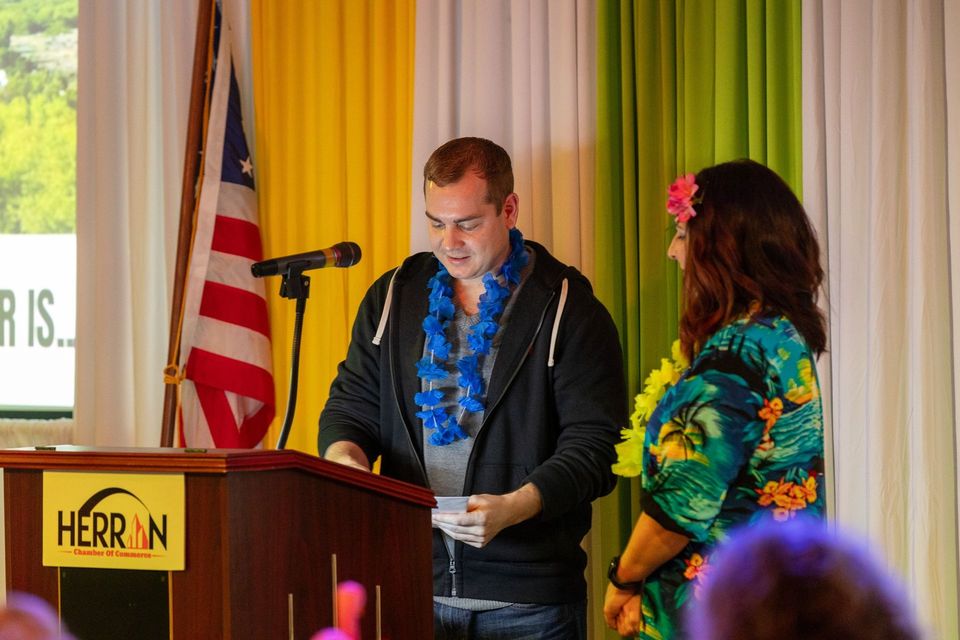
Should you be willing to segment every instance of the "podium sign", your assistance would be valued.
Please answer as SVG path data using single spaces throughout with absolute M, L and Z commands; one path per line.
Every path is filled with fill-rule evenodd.
M 93 473 L 45 471 L 43 475 L 43 566 L 180 571 L 184 569 L 185 501 L 184 475 L 179 474 Z

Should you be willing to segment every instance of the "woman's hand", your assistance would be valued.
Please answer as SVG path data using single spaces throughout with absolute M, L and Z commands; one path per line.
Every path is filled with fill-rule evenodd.
M 634 635 L 639 628 L 640 597 L 632 591 L 626 591 L 618 589 L 612 584 L 608 584 L 603 609 L 604 618 L 609 628 L 616 630 L 623 635 Z M 630 628 L 634 629 L 631 631 L 623 631 Z
M 638 519 L 627 545 L 619 560 L 617 580 L 621 583 L 638 582 L 646 578 L 657 568 L 680 553 L 689 542 L 687 537 L 665 529 L 655 520 L 644 512 Z M 641 597 L 631 590 L 621 590 L 609 583 L 605 598 L 603 610 L 606 625 L 624 635 L 636 635 L 641 624 Z

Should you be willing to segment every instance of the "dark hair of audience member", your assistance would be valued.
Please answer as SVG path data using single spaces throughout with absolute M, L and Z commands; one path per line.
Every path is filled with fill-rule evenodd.
M 765 522 L 742 529 L 718 550 L 699 596 L 688 609 L 685 624 L 689 640 L 917 640 L 920 636 L 909 601 L 898 581 L 857 541 L 829 530 L 822 521 L 799 519 L 788 523 Z
M 10 591 L 7 595 L 6 605 L 0 609 L 0 640 L 73 640 L 73 636 L 63 629 L 56 612 L 52 606 L 43 599 L 31 594 Z

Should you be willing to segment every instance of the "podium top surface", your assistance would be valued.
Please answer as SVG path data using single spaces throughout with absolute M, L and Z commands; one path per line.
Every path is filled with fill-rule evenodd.
M 84 447 L 72 445 L 0 449 L 0 467 L 7 469 L 106 472 L 172 473 L 225 475 L 230 473 L 287 470 L 297 470 L 397 498 L 415 504 L 430 507 L 435 505 L 434 496 L 429 489 L 331 462 L 295 450 L 215 449 L 143 448 L 127 447 Z

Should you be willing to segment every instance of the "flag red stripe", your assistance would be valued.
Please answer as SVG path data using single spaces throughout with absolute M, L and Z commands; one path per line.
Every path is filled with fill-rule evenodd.
M 182 448 L 186 447 L 186 435 L 184 432 L 185 422 L 184 424 L 182 405 L 177 407 L 178 424 L 180 428 L 178 430 L 178 447 Z
M 239 435 L 234 417 L 224 392 L 220 389 L 201 384 L 195 384 L 197 396 L 213 440 L 214 446 L 218 448 L 239 448 Z
M 261 442 L 267 431 L 274 417 L 275 413 L 273 405 L 264 405 L 257 413 L 246 418 L 240 428 L 240 442 L 242 447 L 246 448 L 250 448 L 254 447 Z
M 256 224 L 243 220 L 226 216 L 216 215 L 211 250 L 247 258 L 253 261 L 261 261 L 263 256 L 259 228 Z
M 258 332 L 268 337 L 270 336 L 266 302 L 264 298 L 248 291 L 220 283 L 210 281 L 206 281 L 204 285 L 199 314 L 206 317 L 212 318 L 233 324 Z
M 273 378 L 270 372 L 254 365 L 194 347 L 189 354 L 185 376 L 197 383 L 236 393 L 273 406 L 274 400 Z
M 255 414 L 246 418 L 238 430 L 225 392 L 219 389 L 196 383 L 195 387 L 198 399 L 208 425 L 215 448 L 253 448 L 262 441 L 274 416 L 273 405 L 265 405 Z

